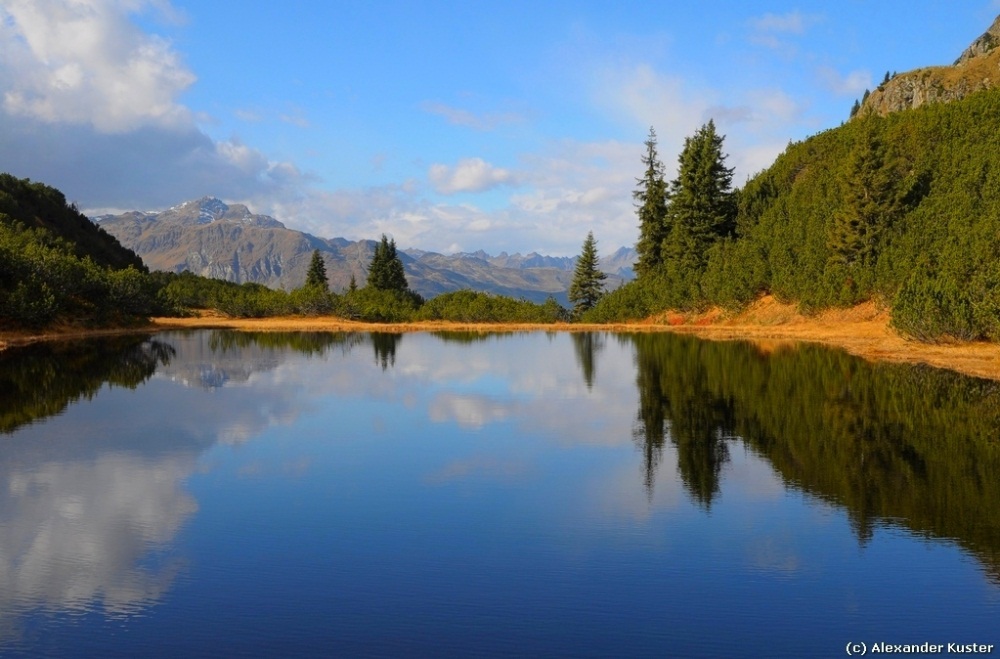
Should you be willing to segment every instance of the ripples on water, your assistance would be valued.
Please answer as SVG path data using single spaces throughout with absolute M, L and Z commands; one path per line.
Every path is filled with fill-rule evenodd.
M 749 345 L 653 335 L 562 334 L 476 335 L 249 334 L 194 332 L 45 346 L 0 354 L 0 471 L 0 654 L 7 656 L 275 656 L 316 655 L 828 656 L 841 653 L 848 641 L 996 643 L 1000 596 L 999 394 L 995 384 L 923 368 L 868 364 L 838 352 L 809 347 L 766 354 Z

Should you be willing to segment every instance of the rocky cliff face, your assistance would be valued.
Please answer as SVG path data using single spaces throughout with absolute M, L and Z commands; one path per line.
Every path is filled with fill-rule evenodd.
M 313 250 L 319 250 L 324 258 L 331 290 L 342 291 L 348 287 L 352 274 L 359 285 L 363 285 L 376 242 L 368 240 L 354 242 L 341 238 L 325 239 L 290 229 L 272 217 L 254 214 L 243 205 L 229 205 L 208 196 L 158 213 L 132 212 L 93 218 L 109 233 L 138 254 L 151 269 L 175 272 L 190 271 L 200 275 L 239 283 L 252 282 L 289 290 L 303 285 Z M 576 259 L 533 254 L 490 256 L 484 253 L 446 255 L 413 250 L 399 253 L 411 288 L 426 297 L 460 289 L 470 289 L 521 297 L 542 303 L 551 294 L 564 305 Z M 634 250 L 623 248 L 603 259 L 601 267 L 610 274 L 607 283 L 609 291 L 634 276 L 631 269 L 636 257 Z
M 892 112 L 919 107 L 926 104 L 948 102 L 961 99 L 975 92 L 995 86 L 1000 82 L 1000 28 L 1000 16 L 987 31 L 973 42 L 959 57 L 952 66 L 939 66 L 923 68 L 897 75 L 873 91 L 862 106 L 857 116 L 874 113 L 883 116 Z
M 959 57 L 954 64 L 959 66 L 974 58 L 986 55 L 994 50 L 1000 43 L 1000 17 L 999 15 L 988 30 L 971 44 Z

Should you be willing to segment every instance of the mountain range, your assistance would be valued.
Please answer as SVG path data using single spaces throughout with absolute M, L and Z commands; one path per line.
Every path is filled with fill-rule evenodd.
M 358 285 L 364 285 L 376 240 L 351 241 L 344 238 L 326 239 L 288 228 L 274 217 L 252 213 L 244 204 L 227 204 L 211 196 L 187 202 L 161 212 L 134 211 L 116 215 L 103 215 L 92 218 L 99 226 L 141 257 L 150 269 L 174 272 L 189 271 L 201 275 L 240 283 L 255 282 L 274 288 L 293 289 L 303 285 L 313 250 L 321 251 L 332 291 L 346 290 L 353 275 Z M 426 298 L 454 290 L 470 289 L 541 301 L 552 295 L 565 306 L 576 261 L 576 257 L 553 257 L 535 253 L 490 255 L 483 251 L 447 255 L 415 249 L 399 251 L 410 288 Z M 613 289 L 634 277 L 635 250 L 624 247 L 600 259 L 600 268 L 608 274 L 607 289 Z

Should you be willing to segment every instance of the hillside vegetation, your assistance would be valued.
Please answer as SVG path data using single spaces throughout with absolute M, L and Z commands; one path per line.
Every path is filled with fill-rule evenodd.
M 39 228 L 67 241 L 71 246 L 73 254 L 80 258 L 89 257 L 99 266 L 123 269 L 130 266 L 143 271 L 147 269 L 137 254 L 121 245 L 118 240 L 77 210 L 75 206 L 68 204 L 62 192 L 45 184 L 15 177 L 6 173 L 0 173 L 0 224 L 8 226 L 18 223 L 27 228 Z
M 586 319 L 605 320 L 644 317 L 664 308 L 702 308 L 713 304 L 736 309 L 767 293 L 810 309 L 849 305 L 872 299 L 888 304 L 894 326 L 918 338 L 1000 339 L 1000 91 L 990 88 L 949 104 L 935 104 L 882 116 L 869 114 L 790 146 L 771 167 L 753 177 L 741 190 L 715 190 L 717 198 L 731 201 L 731 217 L 713 221 L 720 230 L 702 230 L 697 240 L 678 240 L 676 202 L 686 194 L 682 180 L 673 181 L 660 211 L 659 261 L 641 271 L 639 279 L 606 296 Z M 691 138 L 681 158 L 681 170 L 700 167 Z M 652 188 L 648 182 L 636 194 L 641 203 Z M 688 252 L 676 252 L 678 245 L 690 248 Z M 725 156 L 715 155 L 720 168 Z
M 139 258 L 67 203 L 62 193 L 46 185 L 16 178 L 7 174 L 0 174 L 0 328 L 42 327 L 60 323 L 89 326 L 130 324 L 157 311 L 155 284 Z

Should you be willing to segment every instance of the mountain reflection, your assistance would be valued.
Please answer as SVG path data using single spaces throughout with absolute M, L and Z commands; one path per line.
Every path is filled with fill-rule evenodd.
M 288 358 L 288 352 L 310 357 L 323 355 L 333 348 L 339 348 L 345 353 L 366 340 L 365 334 L 334 332 L 243 332 L 225 330 L 217 330 L 206 333 L 197 331 L 175 333 L 177 344 L 183 346 L 184 356 L 162 370 L 165 375 L 186 385 L 210 389 L 221 387 L 231 383 L 245 383 L 255 374 L 275 369 Z
M 787 484 L 844 507 L 862 545 L 879 525 L 900 524 L 915 532 L 955 540 L 981 558 L 993 580 L 1000 580 L 1000 449 L 996 433 L 1000 423 L 1000 384 L 924 367 L 870 363 L 837 351 L 814 346 L 780 349 L 770 354 L 751 344 L 708 342 L 686 336 L 633 335 L 639 403 L 635 436 L 644 455 L 644 481 L 651 489 L 665 439 L 676 445 L 679 472 L 692 498 L 708 508 L 720 490 L 719 479 L 734 439 L 768 460 Z

